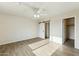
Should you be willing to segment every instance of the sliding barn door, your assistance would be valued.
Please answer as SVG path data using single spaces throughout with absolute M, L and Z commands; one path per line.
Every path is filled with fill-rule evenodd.
M 45 23 L 40 23 L 39 26 L 39 37 L 45 39 Z

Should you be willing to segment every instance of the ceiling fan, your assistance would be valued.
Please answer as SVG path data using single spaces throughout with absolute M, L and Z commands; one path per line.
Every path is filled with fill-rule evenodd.
M 49 15 L 46 13 L 42 13 L 47 11 L 43 8 L 36 7 L 31 5 L 28 3 L 19 2 L 20 5 L 24 5 L 32 9 L 34 13 L 33 17 L 36 18 L 38 18 L 42 16 L 43 17 Z

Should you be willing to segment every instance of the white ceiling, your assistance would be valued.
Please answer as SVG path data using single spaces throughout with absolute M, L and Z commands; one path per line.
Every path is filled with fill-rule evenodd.
M 45 10 L 45 13 L 49 15 L 46 16 L 52 16 L 64 13 L 70 11 L 77 9 L 79 9 L 79 3 L 77 2 L 72 2 L 74 3 L 70 2 L 52 2 L 46 3 L 48 2 L 44 3 L 46 2 L 41 3 L 43 2 L 38 3 L 30 2 L 26 2 L 22 3 L 24 2 L 20 3 L 16 2 L 17 3 L 14 2 L 10 3 L 12 2 L 8 3 L 10 2 L 6 3 L 1 3 L 0 1 L 0 13 L 7 14 L 15 15 L 19 16 L 28 17 L 32 18 L 34 14 L 34 13 L 31 7 L 40 8 L 40 9 L 44 9 L 44 11 L 41 11 L 41 13 L 44 13 Z M 41 15 L 41 17 L 42 17 L 42 16 Z

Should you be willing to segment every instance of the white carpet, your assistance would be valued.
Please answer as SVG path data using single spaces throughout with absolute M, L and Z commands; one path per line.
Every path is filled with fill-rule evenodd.
M 55 43 L 51 42 L 47 44 L 33 51 L 34 54 L 38 56 L 50 56 L 58 49 L 59 45 Z
M 48 43 L 49 42 L 46 38 L 45 40 L 41 40 L 41 41 L 35 43 L 29 44 L 29 46 L 32 50 L 40 47 L 41 46 L 42 46 Z

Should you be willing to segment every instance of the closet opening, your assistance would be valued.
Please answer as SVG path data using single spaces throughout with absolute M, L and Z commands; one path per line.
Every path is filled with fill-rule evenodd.
M 73 17 L 69 18 L 64 19 L 64 25 L 65 33 L 64 31 L 65 37 L 64 44 L 67 46 L 74 48 L 75 35 L 75 18 Z

